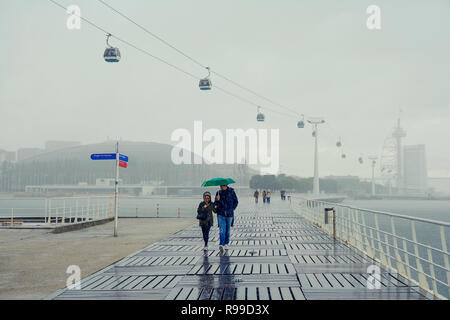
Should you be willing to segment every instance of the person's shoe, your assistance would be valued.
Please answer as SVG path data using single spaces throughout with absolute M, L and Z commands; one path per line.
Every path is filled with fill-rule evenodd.
M 229 249 L 229 245 L 227 244 L 225 244 L 224 247 L 225 250 L 228 250 Z
M 208 246 L 206 244 L 203 249 L 205 251 L 209 250 L 208 249 Z
M 220 252 L 223 252 L 224 248 L 222 245 L 219 245 L 219 248 Z

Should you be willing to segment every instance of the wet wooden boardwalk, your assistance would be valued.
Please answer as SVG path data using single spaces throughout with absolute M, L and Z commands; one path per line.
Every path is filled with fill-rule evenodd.
M 218 248 L 218 229 L 216 225 L 211 229 L 209 251 L 204 254 L 201 233 L 197 224 L 149 246 L 82 280 L 80 290 L 62 290 L 49 297 L 55 299 L 120 299 L 233 300 L 264 300 L 359 299 L 425 299 L 424 295 L 404 278 L 388 272 L 382 268 L 380 289 L 368 289 L 366 284 L 368 276 L 367 267 L 373 263 L 368 257 L 360 254 L 343 243 L 335 241 L 323 231 L 291 210 L 287 203 L 278 202 L 264 207 L 260 204 L 258 208 L 251 206 L 240 210 L 232 229 L 230 249 L 221 254 Z

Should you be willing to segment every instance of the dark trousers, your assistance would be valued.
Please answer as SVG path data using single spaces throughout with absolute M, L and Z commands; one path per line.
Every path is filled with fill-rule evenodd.
M 209 236 L 210 226 L 208 225 L 206 226 L 201 227 L 203 236 L 203 239 L 206 247 L 208 244 Z

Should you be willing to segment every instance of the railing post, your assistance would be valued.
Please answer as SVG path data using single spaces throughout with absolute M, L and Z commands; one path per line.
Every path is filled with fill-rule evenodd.
M 52 200 L 50 199 L 49 198 L 48 211 L 47 224 L 50 224 L 51 222 L 51 214 L 52 204 Z
M 74 223 L 78 223 L 78 207 L 77 202 L 76 200 L 75 212 L 74 219 Z
M 178 218 L 180 218 L 180 208 L 178 208 Z
M 449 297 L 450 295 L 450 271 L 448 271 L 450 268 L 448 255 L 447 244 L 445 235 L 444 228 L 443 226 L 440 226 L 440 230 L 441 242 L 443 254 L 444 261 L 444 265 L 447 271 L 446 272 L 447 282 L 449 293 Z
M 386 254 L 387 264 L 392 270 L 392 263 L 390 253 L 390 249 L 388 236 L 385 232 L 384 236 L 386 245 Z
M 403 262 L 399 253 L 398 247 L 398 243 L 396 233 L 394 218 L 392 217 L 390 217 L 391 223 L 391 228 L 393 240 L 394 250 L 396 264 L 396 269 L 399 273 L 400 274 L 404 276 L 407 276 L 405 269 L 403 265 Z
M 359 248 L 358 243 L 359 238 L 358 237 L 357 225 L 356 221 L 356 217 L 354 213 L 354 210 L 349 208 L 349 214 L 351 218 L 352 242 L 353 243 L 351 243 L 354 247 Z
M 136 218 L 138 218 L 138 207 L 136 204 Z
M 416 259 L 416 263 L 418 274 L 419 285 L 423 288 L 429 291 L 429 287 L 428 282 L 419 258 L 420 257 L 418 247 L 418 245 L 415 226 L 415 223 L 412 219 L 411 221 L 412 239 L 414 243 L 414 250 Z
M 63 211 L 62 220 L 62 224 L 65 224 L 65 217 L 66 205 L 66 201 L 64 198 L 63 203 Z
M 14 208 L 11 208 L 11 227 L 15 226 L 14 225 Z
M 159 217 L 159 203 L 157 203 L 157 217 Z
M 369 241 L 369 237 L 367 233 L 367 226 L 365 222 L 364 214 L 362 212 L 361 216 L 362 224 L 362 228 L 364 231 L 364 238 L 366 245 L 366 253 L 373 259 L 377 258 L 376 257 L 376 253 L 375 249 L 373 245 L 373 238 L 371 239 L 372 241 L 372 247 Z
M 385 256 L 383 247 L 381 241 L 379 225 L 378 220 L 378 215 L 376 214 L 374 214 L 375 224 L 376 228 L 378 245 L 380 252 L 380 260 L 382 264 L 387 265 L 387 261 Z M 375 246 L 374 247 L 375 249 Z
M 47 218 L 48 212 L 48 198 L 45 198 L 44 205 L 45 203 L 45 208 L 44 219 L 44 223 L 45 223 Z
M 405 253 L 405 264 L 407 269 L 406 270 L 407 274 L 409 279 L 411 279 L 411 273 L 409 261 L 409 253 L 407 245 L 406 240 L 403 240 L 403 246 Z
M 364 247 L 363 236 L 363 232 L 359 222 L 357 209 L 353 209 L 352 211 L 354 212 L 355 220 L 356 225 L 358 229 L 357 240 L 356 240 L 358 244 L 357 245 L 358 248 L 363 252 L 365 252 Z
M 86 220 L 87 221 L 89 220 L 90 212 L 91 211 L 90 208 L 90 197 L 88 197 L 87 205 Z
M 428 257 L 429 263 L 430 273 L 433 289 L 434 295 L 437 296 L 438 294 L 436 280 L 434 267 L 433 262 L 432 253 L 430 248 L 427 248 Z

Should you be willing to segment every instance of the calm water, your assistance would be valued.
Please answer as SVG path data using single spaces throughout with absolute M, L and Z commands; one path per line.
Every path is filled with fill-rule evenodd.
M 450 200 L 371 200 L 346 200 L 342 203 L 360 208 L 365 208 L 375 210 L 384 211 L 401 214 L 424 218 L 441 221 L 450 222 Z

